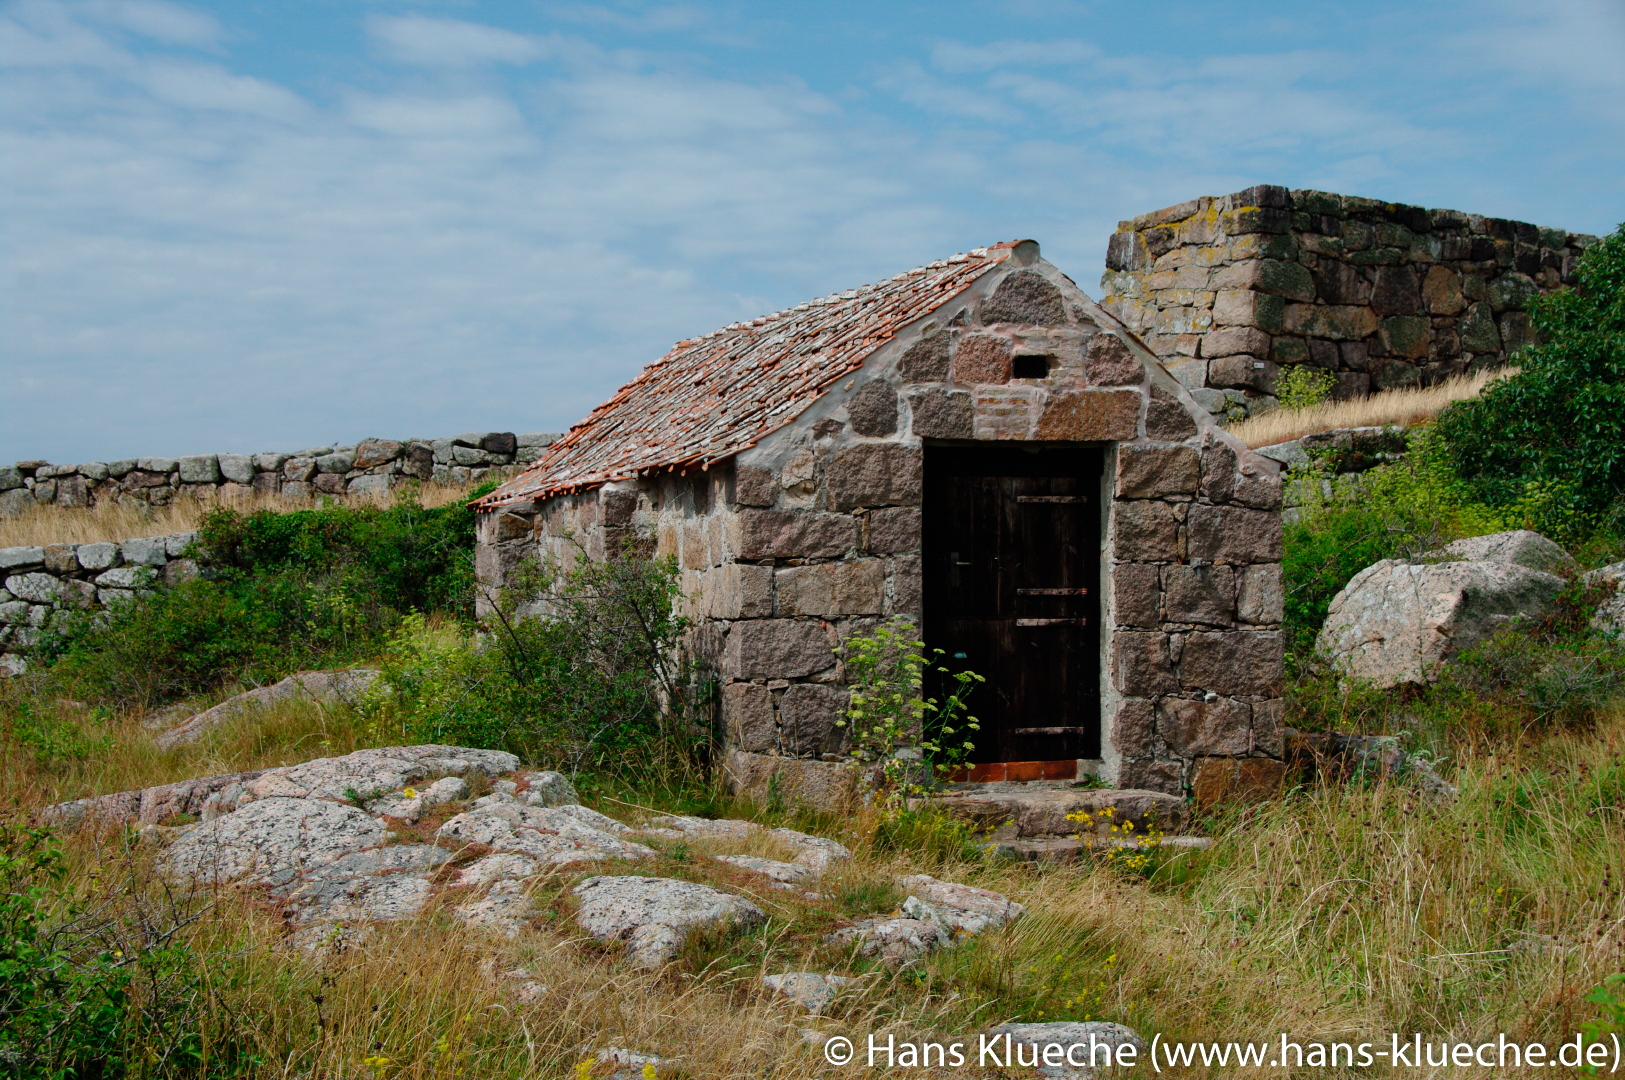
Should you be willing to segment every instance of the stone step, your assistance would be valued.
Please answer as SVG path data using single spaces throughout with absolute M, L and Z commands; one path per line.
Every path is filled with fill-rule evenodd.
M 1047 836 L 1022 839 L 993 840 L 991 847 L 994 854 L 1032 862 L 1054 862 L 1075 861 L 1086 852 L 1100 851 L 1113 847 L 1129 850 L 1138 850 L 1142 846 L 1140 841 L 1115 838 Z M 1162 836 L 1156 843 L 1156 851 L 1181 851 L 1204 850 L 1212 845 L 1212 838 L 1184 835 Z
M 1092 780 L 1062 779 L 1038 779 L 1040 780 L 1014 781 L 1008 780 L 952 783 L 947 786 L 952 792 L 963 795 L 982 794 L 1003 794 L 1042 791 L 1068 791 L 1086 789 L 1097 786 Z
M 961 785 L 943 794 L 919 800 L 918 804 L 931 804 L 960 820 L 993 834 L 994 839 L 1068 838 L 1082 833 L 1102 835 L 1144 835 L 1153 828 L 1164 834 L 1179 834 L 1189 822 L 1189 811 L 1183 798 L 1142 789 L 974 785 Z

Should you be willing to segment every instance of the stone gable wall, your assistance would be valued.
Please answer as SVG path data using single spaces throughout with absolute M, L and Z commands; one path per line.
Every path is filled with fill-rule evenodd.
M 746 787 L 776 775 L 782 788 L 826 799 L 853 789 L 836 775 L 846 748 L 839 721 L 850 699 L 836 646 L 889 616 L 922 614 L 921 515 L 924 441 L 1034 441 L 1106 444 L 1101 676 L 1104 761 L 1083 763 L 1120 785 L 1169 792 L 1280 777 L 1282 660 L 1279 465 L 1244 451 L 1139 344 L 1031 247 L 1026 259 L 994 274 L 877 350 L 858 374 L 829 390 L 793 423 L 706 474 L 653 476 L 482 515 L 477 573 L 489 589 L 525 559 L 614 552 L 628 537 L 644 551 L 676 555 L 682 568 L 685 612 L 697 621 L 688 648 L 720 681 L 720 723 L 728 748 L 728 767 Z
M 210 454 L 170 458 L 145 457 L 63 466 L 35 459 L 0 467 L 0 518 L 15 517 L 37 505 L 84 509 L 109 500 L 163 506 L 179 496 L 204 499 L 273 496 L 296 500 L 386 493 L 403 480 L 413 479 L 446 484 L 478 483 L 489 476 L 508 477 L 538 458 L 557 434 L 470 433 L 446 439 L 367 439 L 355 445 L 314 447 L 290 453 Z
M 1260 186 L 1222 197 L 1204 197 L 1121 222 L 1108 247 L 1102 305 L 1122 318 L 1211 413 L 1232 415 L 1273 406 L 1277 376 L 1286 366 L 1311 365 L 1335 374 L 1340 397 L 1433 381 L 1455 373 L 1499 365 L 1534 337 L 1525 308 L 1530 297 L 1572 282 L 1576 261 L 1597 238 L 1518 222 L 1313 191 Z

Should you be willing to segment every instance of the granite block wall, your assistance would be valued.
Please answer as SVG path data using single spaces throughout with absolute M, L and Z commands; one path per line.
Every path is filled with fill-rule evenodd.
M 319 446 L 289 453 L 209 454 L 170 458 L 148 457 L 68 465 L 33 460 L 0 467 L 0 517 L 14 517 L 39 504 L 73 509 L 91 507 L 108 500 L 163 506 L 176 497 L 211 498 L 274 496 L 295 500 L 385 493 L 405 479 L 451 484 L 477 483 L 490 476 L 508 477 L 538 458 L 557 436 L 550 433 L 468 433 L 443 440 L 368 438 L 353 446 Z
M 735 458 L 691 475 L 653 474 L 480 515 L 476 571 L 487 588 L 501 587 L 514 567 L 537 557 L 605 556 L 629 541 L 639 550 L 677 556 L 683 575 L 684 612 L 696 621 L 688 646 L 695 661 L 716 674 L 727 770 L 742 791 L 775 780 L 831 811 L 854 790 L 840 719 L 850 695 L 836 647 L 890 615 L 918 619 L 923 614 L 921 509 L 925 442 L 1082 443 L 1106 447 L 1101 607 L 1101 760 L 1077 764 L 1120 786 L 1179 793 L 1244 782 L 1264 789 L 1281 778 L 1281 484 L 1279 463 L 1252 455 L 1224 433 L 1142 346 L 1033 249 L 1028 260 L 986 277 L 931 318 L 904 329 L 872 355 L 861 372 L 827 391 L 796 419 Z
M 25 654 L 60 610 L 67 609 L 102 609 L 135 596 L 138 591 L 160 580 L 177 581 L 197 576 L 203 570 L 190 551 L 197 535 L 191 532 L 113 542 L 0 548 L 0 673 L 0 677 L 22 673 L 26 668 Z
M 1533 337 L 1526 308 L 1529 298 L 1571 282 L 1578 257 L 1597 238 L 1519 222 L 1313 191 L 1263 185 L 1222 197 L 1203 197 L 1121 222 L 1108 247 L 1102 304 L 1125 321 L 1208 410 L 1219 415 L 1242 415 L 1275 405 L 1276 380 L 1284 368 L 1308 364 L 1334 374 L 1340 398 L 1431 381 L 1456 373 L 1500 365 Z

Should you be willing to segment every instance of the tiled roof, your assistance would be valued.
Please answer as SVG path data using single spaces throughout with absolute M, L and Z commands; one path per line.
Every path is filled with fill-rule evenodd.
M 542 459 L 474 504 L 481 510 L 579 490 L 653 471 L 701 469 L 740 452 L 798 416 L 832 384 L 858 369 L 865 359 L 903 327 L 940 307 L 1011 255 L 1012 241 L 918 267 L 885 281 L 799 304 L 793 308 L 680 342 L 550 447 Z

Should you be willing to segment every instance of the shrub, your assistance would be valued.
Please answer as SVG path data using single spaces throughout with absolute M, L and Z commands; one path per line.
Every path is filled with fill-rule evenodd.
M 1337 385 L 1336 375 L 1318 368 L 1303 365 L 1289 366 L 1277 379 L 1276 392 L 1281 407 L 1289 409 L 1305 409 L 1324 403 Z
M 62 709 L 50 710 L 40 702 L 23 695 L 7 694 L 0 698 L 0 721 L 3 725 L 5 740 L 29 752 L 39 767 L 48 769 L 59 763 L 81 761 L 107 749 L 112 744 L 112 737 L 105 732 L 94 733 L 88 730 L 85 722 Z
M 1365 680 L 1347 678 L 1300 653 L 1284 699 L 1284 723 L 1287 727 L 1303 731 L 1384 732 L 1391 728 L 1393 718 L 1405 722 L 1409 708 L 1404 694 L 1376 688 Z
M 1490 386 L 1479 399 L 1456 404 L 1444 412 L 1437 423 L 1459 473 L 1486 503 L 1507 510 L 1531 527 L 1554 536 L 1578 536 L 1590 531 L 1625 492 L 1625 230 L 1624 226 L 1584 253 L 1575 272 L 1579 284 L 1530 301 L 1530 320 L 1544 340 L 1517 352 L 1519 372 Z
M 641 755 L 646 763 L 699 762 L 711 740 L 710 728 L 699 720 L 703 685 L 693 685 L 678 649 L 688 622 L 675 614 L 679 574 L 674 558 L 644 559 L 630 556 L 599 562 L 582 555 L 567 572 L 544 564 L 519 573 L 519 581 L 492 597 L 492 611 L 480 621 L 478 638 L 430 632 L 421 618 L 408 619 L 395 639 L 383 689 L 367 703 L 378 723 L 399 726 L 413 738 L 507 749 L 533 760 L 563 760 L 574 769 L 588 763 L 615 764 Z
M 1359 570 L 1394 553 L 1395 543 L 1380 514 L 1360 506 L 1349 506 L 1302 518 L 1283 525 L 1283 557 L 1284 623 L 1290 652 L 1303 654 L 1311 650 L 1334 597 Z
M 63 875 L 61 854 L 46 830 L 20 829 L 0 824 L 0 1025 L 0 1057 L 9 1076 L 51 1078 L 92 1073 L 121 1065 L 123 1013 L 122 1000 L 130 975 L 116 967 L 109 956 L 95 956 L 77 962 L 60 948 L 47 921 L 48 911 L 58 900 L 56 885 Z
M 1588 1043 L 1606 1044 L 1611 1045 L 1625 1034 L 1625 973 L 1617 973 L 1609 976 L 1583 999 L 1598 1006 L 1599 1019 L 1581 1025 Z M 1602 1070 L 1597 1067 L 1588 1066 L 1585 1071 L 1592 1074 L 1599 1074 Z
M 908 782 L 908 774 L 914 771 L 913 761 L 898 752 L 905 747 L 918 748 L 929 779 L 949 773 L 974 751 L 973 735 L 980 728 L 976 718 L 966 714 L 968 694 L 986 678 L 969 671 L 954 673 L 939 664 L 932 673 L 943 688 L 941 698 L 924 696 L 924 685 L 932 657 L 942 657 L 943 649 L 932 650 L 929 657 L 913 624 L 902 618 L 879 625 L 871 634 L 851 636 L 842 647 L 847 681 L 853 688 L 846 720 L 839 723 L 848 728 L 854 756 L 864 763 L 882 762 L 886 797 L 895 803 L 919 786 Z
M 80 909 L 68 894 L 61 851 L 51 831 L 0 824 L 0 1059 L 6 1075 L 25 1080 L 137 1076 L 150 1077 L 234 1075 L 255 1062 L 244 1058 L 232 1037 L 212 1046 L 202 1032 L 207 994 L 201 963 L 178 934 L 193 919 L 173 903 L 145 904 L 137 881 L 122 881 L 122 895 L 104 894 L 92 909 Z
M 159 582 L 149 591 L 106 612 L 61 614 L 42 636 L 34 654 L 61 684 L 96 703 L 141 709 L 236 679 L 260 685 L 302 668 L 325 666 L 370 655 L 386 641 L 403 613 L 414 610 L 468 617 L 472 610 L 473 513 L 461 504 L 425 510 L 409 492 L 389 508 L 333 506 L 292 513 L 215 511 L 202 522 L 197 553 L 211 570 L 205 577 L 171 583 Z
M 1587 625 L 1598 605 L 1610 593 L 1610 586 L 1588 586 L 1577 580 L 1569 583 L 1544 618 L 1517 622 L 1461 654 L 1447 667 L 1426 701 L 1427 710 L 1439 725 L 1459 724 L 1466 718 L 1493 734 L 1519 734 L 1535 726 L 1592 724 L 1625 696 L 1625 651 Z
M 206 516 L 199 530 L 200 551 L 215 567 L 260 575 L 276 573 L 336 575 L 361 579 L 380 605 L 399 611 L 447 611 L 472 616 L 474 514 L 463 502 L 425 509 L 409 489 L 389 507 L 326 505 L 318 509 L 285 513 L 262 510 L 245 515 L 226 508 Z M 495 487 L 489 481 L 470 495 L 476 497 Z

